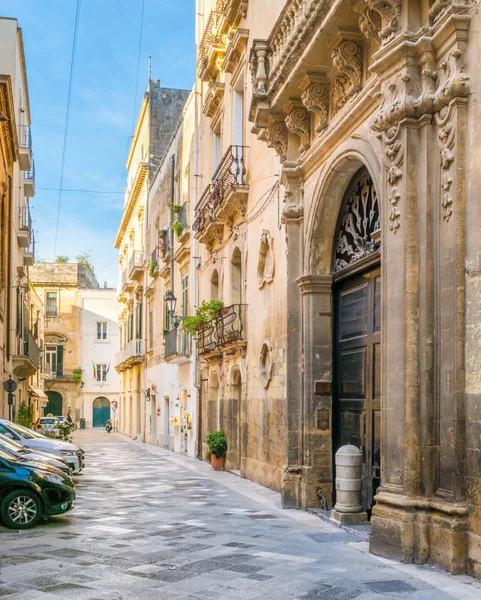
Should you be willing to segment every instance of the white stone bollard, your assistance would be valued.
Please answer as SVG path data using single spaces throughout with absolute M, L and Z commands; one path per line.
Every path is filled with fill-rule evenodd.
M 340 525 L 367 522 L 368 519 L 367 514 L 363 509 L 361 501 L 362 471 L 362 451 L 353 445 L 344 445 L 336 453 L 335 457 L 336 471 L 336 504 L 334 509 L 331 513 L 331 519 L 336 525 Z

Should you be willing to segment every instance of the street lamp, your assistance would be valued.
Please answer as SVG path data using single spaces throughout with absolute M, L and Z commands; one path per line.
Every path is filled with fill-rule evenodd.
M 165 299 L 167 307 L 167 309 L 171 316 L 173 317 L 175 313 L 176 303 L 176 298 L 172 290 L 168 290 L 165 295 Z

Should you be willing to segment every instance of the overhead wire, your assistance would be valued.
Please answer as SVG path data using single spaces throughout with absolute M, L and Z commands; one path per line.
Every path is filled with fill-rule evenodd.
M 82 0 L 77 0 L 72 48 L 70 66 L 69 82 L 68 87 L 67 101 L 65 123 L 63 144 L 61 164 L 59 190 L 57 206 L 56 224 L 54 240 L 54 250 L 53 254 L 55 258 L 57 247 L 60 214 L 62 193 L 64 170 L 68 133 L 68 128 L 70 112 L 71 96 L 73 78 L 76 52 L 77 47 L 78 29 Z

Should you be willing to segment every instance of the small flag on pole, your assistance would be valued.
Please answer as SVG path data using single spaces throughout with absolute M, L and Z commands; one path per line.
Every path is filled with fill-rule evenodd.
M 106 369 L 105 374 L 105 381 L 106 379 L 110 369 L 110 361 Z
M 94 380 L 97 380 L 97 371 L 95 363 L 92 361 L 93 368 L 93 372 Z

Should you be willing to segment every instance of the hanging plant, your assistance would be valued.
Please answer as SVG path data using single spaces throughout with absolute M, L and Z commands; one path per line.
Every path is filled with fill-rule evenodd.
M 172 226 L 172 228 L 178 239 L 179 238 L 181 237 L 184 230 L 184 227 L 182 223 L 180 222 L 175 222 Z
M 204 301 L 200 307 L 197 307 L 195 315 L 184 318 L 182 322 L 182 327 L 185 333 L 192 335 L 194 335 L 199 331 L 217 323 L 217 318 L 225 303 L 221 300 L 211 300 L 209 301 Z
M 182 211 L 182 205 L 175 204 L 171 204 L 170 207 L 172 219 L 174 221 L 177 215 L 179 215 Z
M 82 379 L 82 369 L 80 368 L 78 368 L 73 371 L 73 381 L 78 382 L 80 382 Z
M 149 275 L 153 278 L 157 269 L 157 260 L 152 260 L 149 266 Z

